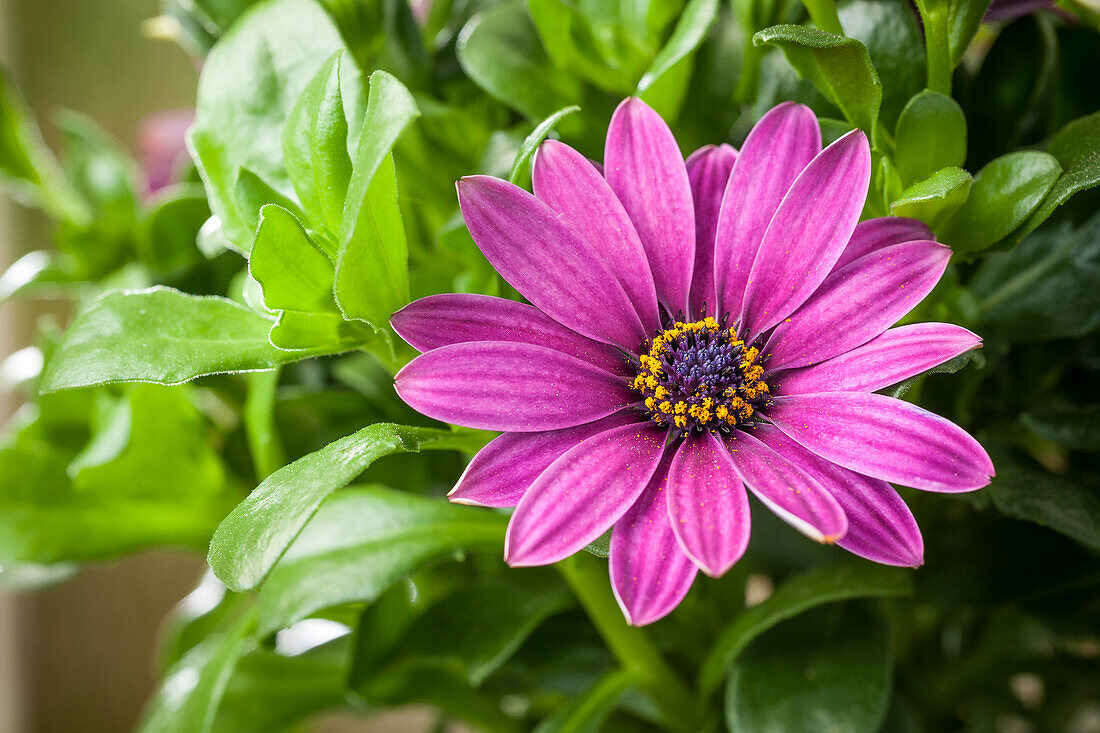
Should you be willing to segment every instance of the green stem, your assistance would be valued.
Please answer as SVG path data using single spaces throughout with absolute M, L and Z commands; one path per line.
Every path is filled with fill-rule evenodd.
M 814 24 L 821 30 L 838 35 L 845 35 L 839 19 L 835 0 L 802 0 Z
M 949 8 L 946 0 L 917 0 L 923 23 L 926 46 L 927 70 L 927 89 L 950 97 L 953 65 L 950 48 L 949 21 Z
M 286 457 L 277 435 L 274 422 L 274 401 L 280 370 L 275 369 L 270 371 L 258 372 L 247 375 L 248 388 L 243 413 L 243 419 L 247 438 L 257 477 L 261 481 L 286 463 Z
M 611 592 L 605 565 L 586 552 L 582 552 L 561 562 L 557 566 L 608 647 L 625 671 L 632 675 L 640 689 L 649 696 L 658 707 L 666 723 L 674 730 L 693 731 L 698 729 L 698 713 L 693 696 L 681 679 L 668 664 L 643 631 L 627 624 Z

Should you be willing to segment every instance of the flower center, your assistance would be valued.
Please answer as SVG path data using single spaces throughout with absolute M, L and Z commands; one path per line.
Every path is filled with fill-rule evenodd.
M 735 328 L 726 328 L 712 316 L 689 323 L 678 321 L 644 344 L 631 387 L 642 395 L 646 412 L 653 421 L 683 433 L 693 430 L 725 430 L 750 423 L 754 414 L 768 403 L 769 386 L 763 381 L 764 367 L 756 363 L 759 353 L 757 347 L 747 347 L 738 336 Z

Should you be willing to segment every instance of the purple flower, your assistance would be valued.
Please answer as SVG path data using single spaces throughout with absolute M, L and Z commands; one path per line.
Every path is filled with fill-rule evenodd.
M 393 316 L 395 331 L 422 353 L 396 376 L 396 389 L 408 405 L 448 423 L 503 432 L 475 457 L 450 495 L 453 501 L 514 509 L 504 555 L 513 567 L 553 563 L 575 553 L 612 528 L 610 570 L 614 591 L 630 624 L 643 625 L 667 615 L 685 596 L 699 568 L 713 577 L 725 573 L 745 552 L 751 528 L 747 492 L 807 536 L 884 564 L 917 566 L 924 549 L 914 518 L 890 483 L 941 492 L 970 491 L 988 484 L 994 468 L 982 447 L 959 427 L 910 403 L 873 393 L 981 345 L 977 336 L 955 325 L 928 323 L 889 328 L 934 288 L 951 255 L 919 221 L 887 217 L 858 223 L 870 180 L 870 154 L 864 134 L 855 130 L 823 150 L 817 120 L 808 108 L 787 102 L 774 108 L 754 127 L 740 152 L 727 145 L 705 147 L 684 161 L 672 133 L 657 114 L 637 98 L 622 102 L 609 125 L 602 175 L 580 152 L 550 140 L 539 149 L 533 171 L 534 196 L 500 179 L 475 175 L 458 183 L 459 202 L 469 231 L 489 261 L 532 305 L 480 295 L 452 294 L 421 298 Z

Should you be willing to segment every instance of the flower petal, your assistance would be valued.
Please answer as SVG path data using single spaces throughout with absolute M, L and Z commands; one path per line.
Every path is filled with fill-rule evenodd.
M 553 430 L 582 424 L 613 414 L 635 400 L 624 379 L 574 357 L 545 347 L 511 342 L 486 341 L 449 345 L 427 352 L 412 360 L 395 376 L 395 389 L 405 402 L 422 414 L 449 423 L 480 429 L 525 432 Z
M 662 118 L 639 98 L 628 98 L 621 103 L 612 117 L 607 134 L 604 161 L 606 179 L 629 215 L 645 249 L 653 275 L 658 299 L 673 313 L 686 309 L 694 262 L 695 226 L 691 190 L 684 161 L 674 136 Z
M 489 176 L 471 176 L 458 181 L 458 195 L 463 217 L 474 240 L 495 269 L 536 307 L 563 325 L 585 336 L 633 350 L 649 336 L 628 297 L 596 251 L 567 226 L 549 206 L 512 184 Z
M 806 166 L 821 150 L 821 135 L 816 116 L 808 107 L 786 101 L 767 112 L 752 129 L 741 148 L 724 192 L 715 238 L 715 282 L 718 299 L 716 311 L 720 315 L 729 310 L 735 317 L 741 314 L 746 284 L 761 242 L 772 218 L 791 185 Z
M 629 297 L 647 331 L 651 331 L 660 326 L 654 282 L 641 241 L 625 209 L 604 178 L 588 159 L 567 145 L 549 139 L 540 146 L 533 167 L 532 182 L 535 195 L 560 214 L 566 223 L 601 256 Z
M 981 347 L 981 338 L 966 329 L 952 324 L 938 323 L 918 323 L 891 329 L 859 347 L 816 365 L 783 372 L 768 380 L 776 395 L 787 395 L 832 392 L 873 392 L 924 372 L 965 352 Z
M 711 145 L 698 149 L 687 159 L 686 163 L 694 204 L 696 231 L 695 259 L 689 298 L 689 317 L 696 318 L 705 303 L 709 315 L 717 315 L 717 302 L 714 287 L 714 269 L 715 235 L 721 203 L 729 176 L 737 157 L 737 151 L 727 143 L 717 146 Z
M 941 278 L 951 254 L 950 248 L 930 241 L 919 241 L 900 244 L 878 250 L 831 274 L 805 304 L 775 328 L 764 350 L 769 369 L 795 368 L 818 363 L 862 345 L 882 333 L 919 303 L 932 289 Z
M 733 431 L 725 436 L 725 443 L 731 454 L 735 470 L 751 491 L 774 513 L 809 538 L 822 543 L 834 543 L 847 532 L 848 524 L 844 511 L 834 497 L 817 481 L 789 459 L 746 431 Z
M 933 240 L 934 236 L 929 227 L 918 219 L 888 216 L 868 220 L 858 223 L 847 245 L 834 266 L 834 270 L 840 269 L 853 261 L 884 247 L 911 241 L 924 240 Z
M 677 607 L 689 590 L 697 573 L 697 567 L 680 548 L 669 521 L 666 486 L 670 455 L 666 454 L 643 494 L 613 528 L 610 547 L 609 568 L 614 594 L 629 624 L 636 626 L 647 625 L 664 617 Z
M 976 440 L 950 421 L 904 401 L 877 394 L 837 392 L 833 393 L 776 397 L 767 410 L 767 418 L 790 437 L 819 456 L 848 469 L 893 483 L 929 491 L 960 492 L 975 490 L 988 484 L 995 470 L 986 452 Z
M 755 436 L 803 470 L 824 487 L 838 502 L 848 519 L 848 530 L 836 544 L 850 552 L 878 563 L 915 568 L 923 563 L 923 542 L 919 528 L 911 512 L 899 495 L 888 483 L 852 472 L 826 460 L 805 449 L 773 426 L 759 424 L 754 431 Z
M 643 422 L 611 429 L 579 443 L 555 460 L 530 487 L 517 507 L 509 523 L 505 546 L 505 560 L 512 566 L 544 565 L 559 561 L 582 549 L 600 536 L 626 513 L 647 486 L 657 467 L 664 451 L 665 431 Z
M 742 311 L 742 332 L 751 338 L 780 322 L 798 308 L 817 288 L 830 272 L 850 238 L 864 206 L 870 178 L 870 151 L 865 135 L 859 130 L 854 130 L 833 143 L 814 158 L 793 183 L 777 209 L 762 240 L 748 279 Z
M 624 357 L 615 348 L 582 336 L 560 324 L 533 306 L 497 297 L 473 294 L 441 294 L 418 299 L 391 316 L 391 324 L 396 332 L 413 347 L 422 352 L 457 343 L 485 341 L 505 341 L 538 345 L 572 355 L 616 374 L 627 374 Z
M 592 436 L 622 425 L 640 422 L 639 412 L 621 411 L 608 417 L 571 428 L 533 433 L 504 433 L 491 441 L 475 455 L 448 496 L 452 502 L 491 507 L 515 507 L 527 489 L 550 464 L 575 445 Z
M 684 552 L 707 574 L 716 577 L 728 571 L 744 555 L 750 536 L 750 512 L 746 493 L 735 470 L 729 453 L 721 441 L 710 433 L 693 432 L 681 443 L 670 466 L 668 482 L 668 507 L 671 526 Z

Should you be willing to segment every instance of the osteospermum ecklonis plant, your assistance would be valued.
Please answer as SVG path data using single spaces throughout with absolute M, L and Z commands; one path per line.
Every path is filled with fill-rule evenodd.
M 889 217 L 859 222 L 869 184 L 871 160 L 867 139 L 857 129 L 823 149 L 818 122 L 809 108 L 788 102 L 772 109 L 756 124 L 739 152 L 728 145 L 703 147 L 685 161 L 667 124 L 641 100 L 628 98 L 610 121 L 602 170 L 575 150 L 555 140 L 542 143 L 533 166 L 533 195 L 496 177 L 472 176 L 458 182 L 459 203 L 468 229 L 487 259 L 531 304 L 471 294 L 435 295 L 416 301 L 394 315 L 391 325 L 420 354 L 396 376 L 396 390 L 417 411 L 448 423 L 503 432 L 474 458 L 451 493 L 453 502 L 515 508 L 508 529 L 504 559 L 513 566 L 545 565 L 573 555 L 611 529 L 609 567 L 615 594 L 630 624 L 645 625 L 671 612 L 686 594 L 699 570 L 720 577 L 743 556 L 750 538 L 749 492 L 803 534 L 880 563 L 912 567 L 922 563 L 923 543 L 913 516 L 891 484 L 938 492 L 964 492 L 987 485 L 995 469 L 979 443 L 952 422 L 878 391 L 981 345 L 978 336 L 955 325 L 929 322 L 890 328 L 930 292 L 945 271 L 951 252 L 919 221 Z

